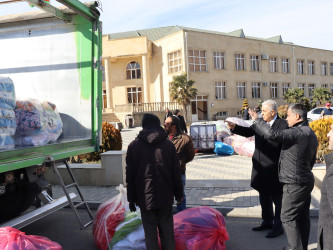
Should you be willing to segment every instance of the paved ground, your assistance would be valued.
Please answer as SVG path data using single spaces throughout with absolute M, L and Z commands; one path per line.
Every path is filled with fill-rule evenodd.
M 259 202 L 258 192 L 250 188 L 250 180 L 252 164 L 251 158 L 237 155 L 227 156 L 221 156 L 213 154 L 204 154 L 200 153 L 195 156 L 194 160 L 187 165 L 187 179 L 186 188 L 187 204 L 189 207 L 194 206 L 206 205 L 215 207 L 224 213 L 233 216 L 240 216 L 261 217 L 261 212 Z M 81 190 L 85 199 L 93 203 L 99 204 L 112 197 L 118 194 L 116 187 L 96 187 L 82 186 Z M 121 133 L 123 140 L 123 150 L 126 150 L 128 145 L 136 136 L 141 129 L 138 127 L 131 129 L 123 129 Z M 312 197 L 311 212 L 312 216 L 317 216 L 320 197 L 320 190 L 316 187 L 312 193 Z M 54 186 L 54 196 L 57 197 L 63 196 L 62 189 L 58 186 Z

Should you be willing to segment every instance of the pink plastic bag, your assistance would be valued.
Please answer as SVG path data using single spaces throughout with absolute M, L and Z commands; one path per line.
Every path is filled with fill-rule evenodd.
M 120 184 L 117 188 L 120 193 L 116 196 L 106 201 L 100 205 L 97 211 L 94 219 L 93 228 L 93 234 L 96 246 L 100 249 L 104 250 L 108 249 L 109 245 L 119 223 L 123 221 L 125 217 L 125 207 L 127 204 L 127 190 Z
M 223 215 L 218 211 L 212 208 L 205 206 L 190 208 L 183 211 L 174 215 L 174 232 L 176 244 L 176 250 L 200 250 L 204 249 L 215 250 L 226 250 L 225 241 L 229 239 L 228 233 L 225 227 L 225 223 Z
M 0 249 L 5 250 L 58 250 L 62 250 L 62 247 L 57 243 L 52 241 L 45 237 L 41 236 L 29 235 L 25 235 L 25 233 L 18 230 L 14 228 L 8 227 L 0 228 Z

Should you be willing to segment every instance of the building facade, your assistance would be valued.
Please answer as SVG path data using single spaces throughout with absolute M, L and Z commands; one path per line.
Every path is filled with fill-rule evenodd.
M 103 85 L 104 100 L 103 104 L 106 112 L 125 112 L 125 106 L 132 105 L 143 106 L 148 103 L 161 104 L 170 103 L 169 86 L 174 76 L 186 72 L 189 79 L 194 80 L 198 93 L 196 98 L 191 101 L 188 120 L 195 121 L 202 120 L 223 119 L 229 116 L 238 116 L 244 99 L 248 99 L 250 108 L 262 101 L 269 99 L 275 99 L 279 105 L 284 104 L 283 95 L 290 88 L 303 88 L 306 97 L 311 97 L 314 88 L 325 87 L 333 91 L 333 51 L 304 47 L 283 41 L 281 36 L 265 39 L 244 36 L 243 30 L 225 33 L 174 26 L 159 28 L 103 35 L 103 60 L 105 71 Z

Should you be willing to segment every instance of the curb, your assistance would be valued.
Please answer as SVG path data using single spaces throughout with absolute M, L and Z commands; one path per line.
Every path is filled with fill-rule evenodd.
M 217 210 L 227 217 L 244 217 L 261 218 L 261 211 L 260 206 L 252 207 L 226 207 L 212 206 L 208 206 Z M 97 210 L 98 208 L 102 203 L 102 202 L 87 201 L 89 208 L 93 210 Z M 314 218 L 318 218 L 319 214 L 319 209 L 315 208 L 311 208 L 313 209 L 310 209 L 310 217 Z M 187 206 L 187 208 L 191 208 L 198 207 L 200 206 L 193 206 L 189 205 L 191 206 Z M 176 211 L 176 205 L 173 205 L 174 214 Z M 69 205 L 65 207 L 67 208 L 71 207 Z M 78 202 L 74 202 L 74 204 L 80 203 Z M 84 209 L 84 206 L 79 208 Z

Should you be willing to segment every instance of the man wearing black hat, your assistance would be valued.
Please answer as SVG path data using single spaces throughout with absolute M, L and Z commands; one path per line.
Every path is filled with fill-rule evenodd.
M 173 214 L 172 206 L 174 202 L 174 196 L 180 204 L 183 194 L 183 188 L 179 163 L 177 156 L 175 147 L 171 141 L 167 139 L 167 135 L 164 129 L 160 125 L 160 119 L 155 115 L 146 113 L 143 117 L 142 122 L 143 129 L 134 141 L 132 141 L 128 147 L 126 159 L 126 172 L 127 194 L 129 205 L 131 211 L 136 211 L 135 204 L 140 207 L 142 222 L 145 233 L 146 249 L 159 249 L 158 243 L 157 230 L 160 236 L 162 249 L 175 249 Z

